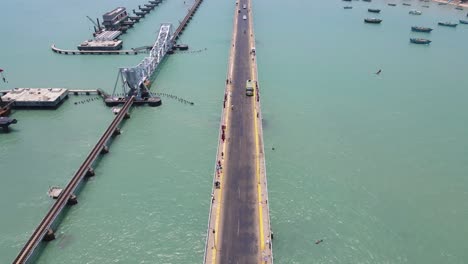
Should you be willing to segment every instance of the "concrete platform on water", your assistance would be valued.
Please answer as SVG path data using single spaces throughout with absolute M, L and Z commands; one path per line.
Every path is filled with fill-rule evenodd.
M 63 88 L 15 88 L 7 92 L 1 97 L 2 101 L 7 102 L 13 102 L 12 105 L 13 108 L 55 108 L 59 106 L 68 96 L 68 90 Z

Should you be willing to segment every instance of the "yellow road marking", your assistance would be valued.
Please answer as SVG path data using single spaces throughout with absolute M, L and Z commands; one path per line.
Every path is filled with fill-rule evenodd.
M 259 209 L 260 242 L 260 246 L 261 250 L 264 250 L 265 244 L 264 240 L 263 219 L 263 212 L 261 195 L 262 193 L 260 179 L 260 174 L 259 145 L 258 134 L 257 115 L 256 117 L 257 112 L 255 110 L 256 94 L 255 93 L 253 98 L 254 100 L 253 108 L 254 110 L 253 112 L 254 116 L 255 142 L 256 152 L 256 170 L 257 186 Z
M 215 246 L 213 252 L 212 259 L 212 263 L 215 264 L 216 262 L 217 249 L 218 243 L 219 225 L 220 213 L 222 197 L 222 184 L 221 184 L 219 190 L 218 205 L 216 213 L 216 219 L 215 226 L 214 231 L 215 229 L 214 242 Z M 226 132 L 228 129 L 229 117 L 230 109 L 229 104 L 230 106 L 230 95 L 229 91 L 227 95 L 226 108 L 226 115 L 225 122 L 221 125 L 226 125 Z M 222 151 L 225 157 L 226 155 L 226 147 L 228 138 L 226 135 L 224 143 L 223 144 Z M 226 166 L 225 167 L 220 174 L 219 179 L 220 183 L 223 183 L 222 182 L 223 177 Z M 227 136 L 227 131 L 226 134 Z
M 228 139 L 227 132 L 229 128 L 228 124 L 229 122 L 229 118 L 231 105 L 230 100 L 231 102 L 231 92 L 229 87 L 233 88 L 231 84 L 227 84 L 226 88 L 227 96 L 226 104 L 226 108 L 224 124 L 220 124 L 226 126 L 225 141 L 223 144 L 222 151 L 225 159 L 227 155 L 227 141 Z M 219 218 L 220 213 L 222 197 L 222 183 L 219 192 L 218 205 L 216 214 L 214 242 L 215 246 L 212 255 L 212 264 L 216 264 L 217 252 L 217 248 L 218 244 L 217 243 L 219 231 L 219 222 L 220 216 Z M 229 79 L 232 79 L 234 65 L 233 61 L 236 53 L 236 47 L 231 47 L 230 61 L 228 62 L 231 64 L 229 68 Z M 235 12 L 234 17 L 233 35 L 232 44 L 234 44 L 237 34 L 237 27 L 235 26 L 238 22 L 237 12 Z M 227 166 L 226 165 L 222 173 L 220 173 L 220 178 L 219 180 L 221 184 L 222 180 L 224 173 Z
M 254 122 L 255 137 L 256 157 L 256 170 L 257 188 L 259 208 L 259 220 L 260 242 L 260 247 L 262 251 L 265 249 L 264 234 L 263 219 L 262 196 L 262 191 L 260 179 L 260 163 L 259 154 L 260 156 L 259 147 L 259 139 L 257 119 L 256 101 L 257 99 L 257 90 L 254 91 L 253 101 L 254 100 L 253 106 Z M 255 89 L 256 89 L 257 89 L 258 81 L 255 75 L 255 63 L 257 62 L 250 59 L 249 57 L 251 66 L 251 74 L 252 78 L 256 83 Z M 249 16 L 249 20 L 250 34 L 253 34 L 252 16 L 251 14 L 252 10 L 250 7 Z M 249 51 L 253 46 L 254 48 L 252 36 L 249 36 L 249 45 L 250 43 Z M 251 6 L 251 4 L 248 5 Z

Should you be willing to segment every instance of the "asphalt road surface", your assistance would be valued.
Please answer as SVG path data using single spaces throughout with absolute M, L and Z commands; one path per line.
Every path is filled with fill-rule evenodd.
M 259 262 L 258 213 L 258 207 L 255 168 L 254 114 L 252 113 L 254 98 L 245 95 L 246 80 L 251 79 L 250 61 L 249 28 L 248 11 L 250 7 L 245 0 L 240 0 L 237 9 L 242 11 L 238 14 L 237 35 L 235 42 L 236 53 L 234 59 L 231 98 L 231 111 L 228 126 L 230 138 L 226 155 L 223 188 L 223 199 L 221 233 L 221 246 L 219 252 L 218 263 L 226 264 L 237 263 L 247 264 Z M 245 3 L 246 9 L 242 8 Z M 242 19 L 245 14 L 246 20 Z

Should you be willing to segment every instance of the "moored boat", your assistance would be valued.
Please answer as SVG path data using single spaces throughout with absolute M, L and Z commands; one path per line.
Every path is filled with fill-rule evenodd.
M 379 24 L 383 21 L 381 19 L 375 18 L 365 18 L 364 21 L 366 23 Z
M 352 9 L 354 7 L 350 6 L 344 6 L 344 9 Z
M 364 2 L 371 2 L 371 0 L 361 0 Z
M 411 6 L 411 4 L 407 3 L 403 3 L 404 6 Z
M 424 32 L 428 33 L 432 31 L 434 29 L 426 27 L 412 26 L 411 29 L 412 31 L 417 32 Z
M 458 21 L 462 24 L 468 24 L 468 20 L 460 20 Z
M 448 22 L 438 22 L 438 25 L 443 26 L 451 27 L 455 27 L 459 24 Z
M 433 41 L 427 39 L 419 38 L 410 38 L 410 42 L 416 44 L 429 44 Z
M 458 6 L 454 9 L 459 10 L 463 10 L 463 8 L 459 6 Z
M 393 3 L 389 3 L 388 6 L 395 6 L 397 5 Z
M 370 8 L 369 7 L 368 12 L 375 13 L 380 13 L 381 10 L 379 9 L 374 9 Z
M 416 10 L 413 10 L 409 11 L 409 14 L 414 15 L 420 15 L 423 13 L 420 11 Z

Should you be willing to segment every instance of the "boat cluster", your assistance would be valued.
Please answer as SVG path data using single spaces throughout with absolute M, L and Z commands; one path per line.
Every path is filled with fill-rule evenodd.
M 416 26 L 412 26 L 411 31 L 415 32 L 430 33 L 433 29 L 428 27 Z M 428 39 L 422 38 L 410 38 L 410 42 L 416 44 L 430 44 L 432 41 Z M 383 20 L 379 18 L 365 18 L 364 21 L 365 23 L 374 24 L 380 24 Z M 459 24 L 450 22 L 438 22 L 439 26 L 451 27 L 455 27 Z M 375 13 L 379 14 L 381 11 L 380 9 L 372 8 L 368 8 L 368 13 Z M 421 11 L 413 9 L 413 10 L 409 11 L 409 15 L 422 15 Z M 460 24 L 468 24 L 468 20 L 459 19 Z M 396 6 L 396 3 L 388 3 L 388 6 Z M 411 6 L 411 3 L 404 3 L 401 5 L 407 6 Z M 344 6 L 344 9 L 352 9 L 352 6 Z M 458 5 L 455 9 L 460 10 L 464 9 Z M 353 0 L 342 0 L 347 2 L 351 2 Z M 367 2 L 371 2 L 371 0 L 361 0 Z M 429 2 L 429 0 L 424 0 L 424 2 Z M 447 3 L 439 3 L 439 5 L 445 4 Z M 428 5 L 422 6 L 428 8 Z M 468 13 L 467 16 L 468 18 Z

